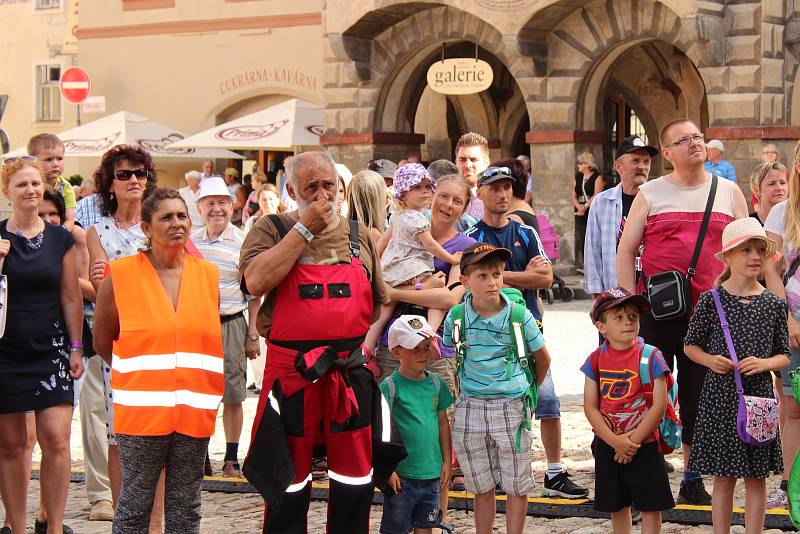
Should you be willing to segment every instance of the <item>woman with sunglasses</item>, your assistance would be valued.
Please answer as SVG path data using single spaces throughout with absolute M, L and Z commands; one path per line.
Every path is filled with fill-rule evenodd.
M 30 472 L 25 455 L 25 446 L 28 438 L 26 412 L 35 411 L 36 431 L 42 451 L 41 489 L 48 520 L 49 532 L 72 532 L 62 524 L 69 484 L 70 458 L 69 445 L 74 394 L 73 382 L 83 374 L 82 349 L 82 301 L 77 275 L 77 260 L 73 238 L 65 228 L 47 223 L 37 216 L 45 188 L 40 163 L 32 156 L 5 159 L 0 170 L 3 193 L 11 203 L 11 216 L 0 223 L 0 260 L 9 285 L 5 331 L 0 341 L 0 438 L 0 489 L 10 526 L 0 529 L 5 534 L 26 532 L 27 489 Z
M 141 228 L 141 210 L 143 199 L 155 188 L 156 176 L 153 160 L 149 153 L 141 147 L 128 145 L 117 145 L 104 154 L 99 167 L 93 175 L 101 203 L 101 219 L 87 231 L 87 242 L 90 258 L 90 280 L 97 290 L 106 275 L 108 262 L 134 255 L 145 246 L 146 238 Z M 110 384 L 111 370 L 109 365 L 103 364 L 103 373 L 105 396 L 108 417 L 107 422 L 107 431 L 109 446 L 109 475 L 113 502 L 115 506 L 120 492 L 121 477 L 116 437 L 113 431 L 113 401 Z M 163 517 L 163 482 L 157 496 L 151 523 L 151 532 L 161 532 L 161 521 Z

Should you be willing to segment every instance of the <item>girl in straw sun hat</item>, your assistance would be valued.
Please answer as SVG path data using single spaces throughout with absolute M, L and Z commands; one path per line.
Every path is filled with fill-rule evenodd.
M 716 256 L 727 265 L 714 289 L 701 295 L 690 322 L 685 340 L 685 353 L 693 361 L 710 369 L 703 382 L 688 469 L 706 475 L 714 475 L 712 515 L 715 532 L 729 531 L 736 479 L 744 478 L 746 492 L 745 505 L 746 527 L 748 532 L 759 530 L 764 521 L 766 496 L 766 477 L 783 472 L 780 440 L 776 430 L 778 417 L 770 371 L 776 371 L 788 365 L 787 307 L 784 300 L 763 288 L 758 281 L 768 260 L 775 254 L 776 245 L 756 219 L 747 217 L 730 222 L 723 231 L 721 252 Z M 739 379 L 745 396 L 770 409 L 752 413 L 764 435 L 771 433 L 773 441 L 765 439 L 758 445 L 747 443 L 737 431 L 737 416 L 742 393 L 736 391 Z M 733 348 L 739 359 L 732 357 L 721 322 L 721 315 L 727 319 Z M 715 298 L 719 299 L 723 314 L 718 313 Z

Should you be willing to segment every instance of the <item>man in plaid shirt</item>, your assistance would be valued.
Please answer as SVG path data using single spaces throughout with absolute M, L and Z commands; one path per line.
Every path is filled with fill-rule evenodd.
M 614 168 L 621 180 L 617 186 L 598 194 L 592 203 L 592 208 L 589 212 L 584 252 L 584 283 L 586 291 L 595 297 L 606 289 L 617 287 L 616 261 L 618 244 L 631 206 L 640 186 L 647 181 L 651 165 L 651 158 L 659 154 L 658 148 L 647 145 L 639 136 L 632 136 L 624 139 L 618 148 Z M 640 272 L 639 258 L 637 257 L 636 273 Z

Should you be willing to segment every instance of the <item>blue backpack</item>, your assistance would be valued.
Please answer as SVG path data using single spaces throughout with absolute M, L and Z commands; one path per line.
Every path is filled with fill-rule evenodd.
M 667 404 L 664 416 L 658 426 L 658 439 L 659 453 L 668 454 L 674 450 L 681 447 L 682 425 L 678 417 L 676 407 L 679 387 L 670 373 L 666 378 L 667 392 Z M 641 352 L 639 375 L 642 384 L 652 399 L 652 356 L 657 348 L 651 345 L 645 344 Z

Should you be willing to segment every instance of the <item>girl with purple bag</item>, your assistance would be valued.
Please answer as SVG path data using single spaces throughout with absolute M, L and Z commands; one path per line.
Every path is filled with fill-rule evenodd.
M 744 478 L 746 494 L 745 503 L 746 533 L 761 532 L 765 516 L 766 479 L 771 473 L 780 474 L 783 468 L 777 422 L 778 418 L 770 371 L 779 370 L 788 364 L 787 308 L 784 300 L 764 289 L 759 283 L 766 262 L 775 254 L 776 246 L 755 218 L 743 218 L 729 223 L 723 231 L 721 252 L 716 256 L 727 265 L 714 289 L 701 295 L 690 322 L 685 342 L 685 353 L 692 360 L 710 369 L 703 384 L 689 465 L 689 470 L 715 476 L 712 500 L 712 516 L 715 533 L 730 532 L 734 488 L 738 478 Z

